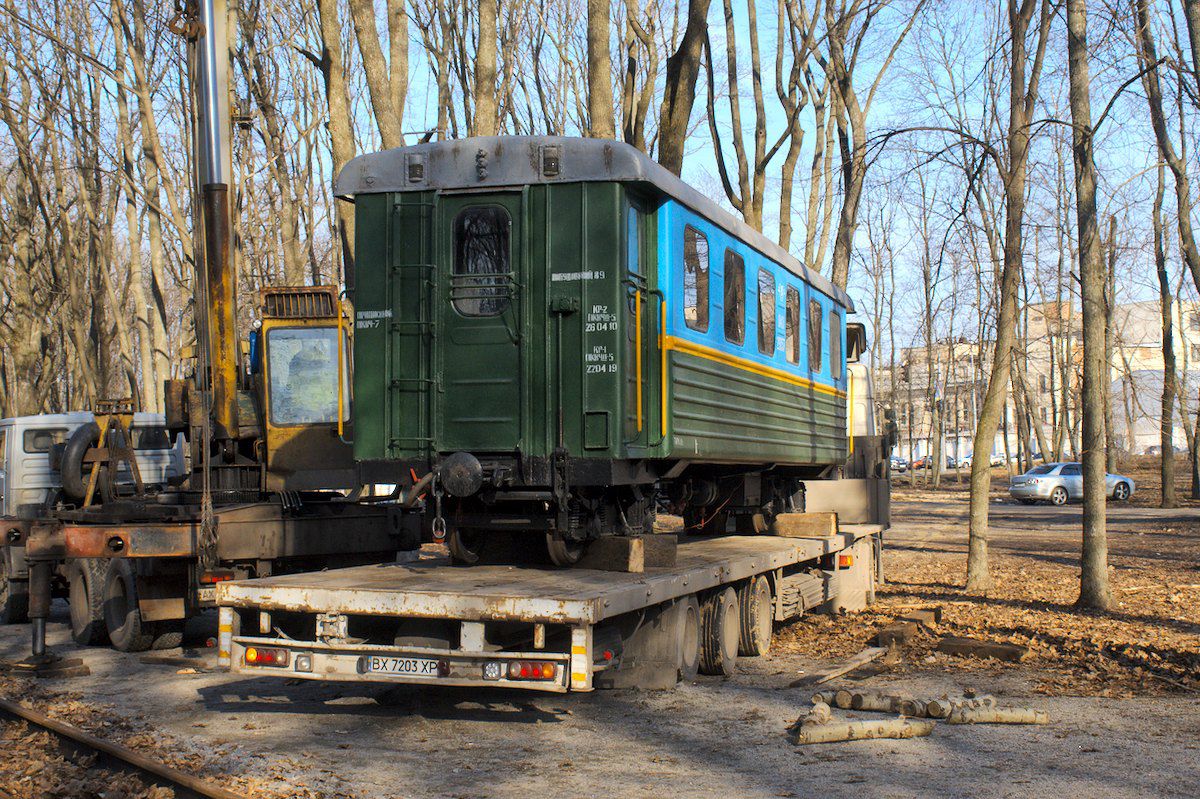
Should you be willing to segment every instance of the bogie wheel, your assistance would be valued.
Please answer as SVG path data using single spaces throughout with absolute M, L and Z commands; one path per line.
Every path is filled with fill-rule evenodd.
M 1059 486 L 1052 491 L 1050 498 L 1051 505 L 1060 506 L 1065 505 L 1069 498 L 1066 488 Z
M 760 575 L 749 579 L 738 591 L 740 630 L 738 648 L 739 654 L 745 656 L 759 656 L 767 654 L 770 649 L 773 626 L 773 612 L 770 586 L 766 576 Z
M 740 624 L 737 595 L 731 587 L 716 591 L 703 601 L 701 609 L 701 653 L 700 672 L 708 675 L 733 676 L 736 664 Z
M 68 602 L 69 606 L 72 638 L 78 645 L 89 646 L 104 643 L 107 632 L 104 614 L 104 594 L 106 561 L 98 559 L 78 559 L 67 562 L 67 577 L 69 589 Z
M 119 558 L 110 560 L 104 588 L 104 618 L 113 647 L 120 651 L 129 652 L 145 651 L 151 647 L 156 636 L 153 625 L 143 620 L 138 603 L 137 579 L 129 562 Z
M 447 532 L 446 541 L 454 565 L 474 565 L 480 562 L 484 534 L 479 532 L 454 528 Z
M 1129 499 L 1131 492 L 1128 484 L 1121 482 L 1114 487 L 1113 498 L 1118 501 L 1125 501 Z
M 678 638 L 679 644 L 679 677 L 682 681 L 689 682 L 695 679 L 699 671 L 700 663 L 700 641 L 701 615 L 699 602 L 695 596 L 689 596 L 679 600 L 682 605 L 680 609 Z
M 547 553 L 554 566 L 567 567 L 575 565 L 581 558 L 587 545 L 581 542 L 569 542 L 557 537 L 552 533 L 546 533 L 546 540 Z
M 29 598 L 27 581 L 10 579 L 7 573 L 7 569 L 4 558 L 0 558 L 0 624 L 22 624 L 28 622 L 28 610 Z

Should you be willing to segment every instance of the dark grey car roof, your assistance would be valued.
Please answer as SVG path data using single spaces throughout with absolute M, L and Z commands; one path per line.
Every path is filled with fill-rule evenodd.
M 345 198 L 366 194 L 508 187 L 544 183 L 613 182 L 647 184 L 693 210 L 844 305 L 852 313 L 855 309 L 851 297 L 822 275 L 810 269 L 776 243 L 720 207 L 715 201 L 688 185 L 635 147 L 615 140 L 569 137 L 495 136 L 431 142 L 361 155 L 348 162 L 334 182 L 335 195 Z M 543 169 L 543 161 L 549 153 L 558 155 L 558 170 Z M 409 163 L 420 163 L 420 179 L 409 180 Z

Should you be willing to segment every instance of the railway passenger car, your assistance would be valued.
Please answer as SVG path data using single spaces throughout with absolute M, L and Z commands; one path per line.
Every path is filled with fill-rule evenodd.
M 803 481 L 830 476 L 847 460 L 847 346 L 862 347 L 858 336 L 847 337 L 846 317 L 855 309 L 847 294 L 629 145 L 607 140 L 539 137 L 489 137 L 423 144 L 357 157 L 337 177 L 336 193 L 355 202 L 353 448 L 363 482 L 408 484 L 425 475 L 429 527 L 436 538 L 445 533 L 455 559 L 473 563 L 503 530 L 543 535 L 552 562 L 570 565 L 594 537 L 640 531 L 661 501 L 683 515 L 688 528 L 704 531 L 762 528 L 775 514 L 803 504 Z

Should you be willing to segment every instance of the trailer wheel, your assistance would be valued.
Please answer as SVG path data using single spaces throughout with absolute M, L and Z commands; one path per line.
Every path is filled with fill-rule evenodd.
M 78 645 L 87 646 L 102 644 L 106 636 L 104 613 L 105 560 L 89 559 L 70 560 L 67 565 L 68 597 L 72 638 Z
M 769 653 L 773 629 L 773 612 L 770 586 L 766 576 L 759 575 L 750 579 L 739 589 L 738 594 L 740 623 L 739 654 L 745 656 L 759 656 Z
M 28 622 L 28 609 L 29 603 L 28 580 L 16 580 L 9 578 L 5 563 L 0 558 L 0 624 L 23 624 Z
M 737 595 L 731 587 L 712 593 L 702 604 L 701 623 L 701 654 L 700 671 L 705 674 L 729 677 L 734 673 L 737 658 L 740 623 Z
M 701 612 L 699 602 L 695 596 L 689 596 L 679 600 L 682 606 L 680 610 L 678 642 L 679 648 L 679 677 L 682 681 L 689 682 L 695 679 L 699 671 L 700 663 Z
M 110 563 L 105 583 L 104 596 L 104 617 L 113 647 L 120 651 L 129 652 L 145 651 L 153 644 L 155 636 L 151 625 L 143 621 L 138 604 L 136 578 L 129 563 L 123 559 L 112 559 Z

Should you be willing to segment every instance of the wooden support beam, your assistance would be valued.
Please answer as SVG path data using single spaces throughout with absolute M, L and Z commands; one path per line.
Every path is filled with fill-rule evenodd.
M 1023 659 L 1028 653 L 1028 647 L 1010 643 L 987 641 L 972 638 L 954 637 L 945 637 L 938 643 L 937 650 L 944 653 L 962 656 L 985 658 L 994 658 L 1005 661 L 1017 662 Z
M 786 513 L 777 515 L 770 529 L 770 533 L 777 536 L 790 538 L 809 537 L 827 538 L 836 535 L 838 531 L 837 514 L 833 512 L 815 512 L 813 513 Z

